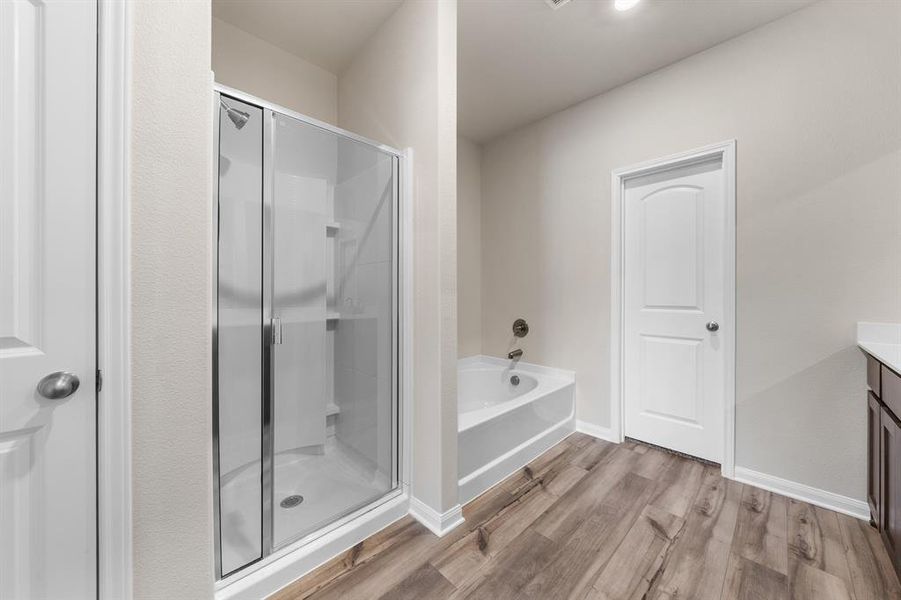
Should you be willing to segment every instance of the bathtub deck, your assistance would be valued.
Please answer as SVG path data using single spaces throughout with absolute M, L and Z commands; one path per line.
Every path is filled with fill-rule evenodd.
M 575 433 L 514 475 L 463 507 L 466 522 L 440 540 L 408 516 L 273 596 L 278 600 L 323 599 L 463 599 L 564 598 L 733 599 L 738 598 L 901 599 L 901 588 L 876 531 L 865 522 L 722 478 L 719 469 L 630 442 L 618 446 Z

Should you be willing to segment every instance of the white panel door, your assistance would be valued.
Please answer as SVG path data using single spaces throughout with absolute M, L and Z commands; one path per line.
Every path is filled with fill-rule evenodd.
M 91 1 L 37 0 L 1 0 L 0 5 L 0 600 L 96 598 L 95 297 L 95 173 L 96 3 Z M 51 400 L 38 393 L 39 380 L 56 372 L 67 372 L 81 380 L 78 389 L 66 396 Z M 54 387 L 42 388 L 46 396 L 60 395 L 72 390 L 71 381 L 53 377 Z
M 724 316 L 725 182 L 722 160 L 718 159 L 627 180 L 625 185 L 624 264 L 624 315 L 625 323 L 624 412 L 626 436 L 720 463 L 723 455 L 725 354 L 718 327 Z

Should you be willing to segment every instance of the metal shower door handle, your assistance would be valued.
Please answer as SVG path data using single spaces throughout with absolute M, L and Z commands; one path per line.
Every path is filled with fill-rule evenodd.
M 711 321 L 706 324 L 706 329 L 711 332 L 717 332 L 719 328 L 719 324 L 715 321 Z
M 47 399 L 54 400 L 63 399 L 73 394 L 78 388 L 80 384 L 79 378 L 75 375 L 69 372 L 59 371 L 50 374 L 42 378 L 38 383 L 36 389 L 39 395 Z
M 273 317 L 271 320 L 271 333 L 272 345 L 281 345 L 283 342 L 283 333 L 282 328 L 281 321 L 279 317 Z

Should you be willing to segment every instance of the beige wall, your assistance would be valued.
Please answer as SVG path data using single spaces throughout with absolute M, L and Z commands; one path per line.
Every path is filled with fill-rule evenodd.
M 482 349 L 481 292 L 481 147 L 462 136 L 457 137 L 457 251 L 458 317 L 458 357 L 464 357 L 480 354 Z
M 457 505 L 456 312 L 456 0 L 406 1 L 366 44 L 339 78 L 339 126 L 399 148 L 414 148 L 413 186 L 414 362 L 413 495 L 439 513 Z
M 301 113 L 332 124 L 337 124 L 337 78 L 335 74 L 285 51 L 222 20 L 212 18 L 212 63 L 216 81 Z
M 901 322 L 901 34 L 901 4 L 892 2 L 823 2 L 514 132 L 484 146 L 482 167 L 483 347 L 487 354 L 500 355 L 508 350 L 510 322 L 521 314 L 533 328 L 523 343 L 526 361 L 576 370 L 579 419 L 601 426 L 609 426 L 610 170 L 731 138 L 737 139 L 737 465 L 863 500 L 865 484 L 865 407 L 863 361 L 855 345 L 855 323 L 860 320 Z
M 213 590 L 212 485 L 211 451 L 210 252 L 211 178 L 210 1 L 182 3 L 136 2 L 132 4 L 131 175 L 131 388 L 132 392 L 134 595 L 135 599 L 211 598 Z

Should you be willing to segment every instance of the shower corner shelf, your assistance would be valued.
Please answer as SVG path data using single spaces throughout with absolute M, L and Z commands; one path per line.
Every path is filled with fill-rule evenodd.
M 341 224 L 337 222 L 326 222 L 326 229 L 329 230 L 337 230 L 341 228 Z
M 336 312 L 327 312 L 326 315 L 326 320 L 331 321 L 335 320 L 339 320 L 341 317 L 340 313 Z

